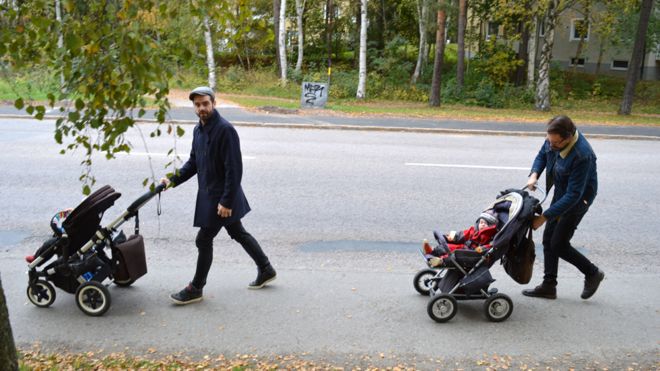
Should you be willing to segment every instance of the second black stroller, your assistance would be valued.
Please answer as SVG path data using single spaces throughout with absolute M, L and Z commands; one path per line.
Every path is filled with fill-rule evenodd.
M 28 264 L 28 282 L 27 295 L 30 302 L 39 307 L 49 307 L 55 301 L 56 293 L 53 284 L 64 291 L 75 295 L 76 304 L 81 311 L 90 316 L 102 316 L 111 306 L 111 297 L 104 281 L 111 280 L 119 286 L 129 286 L 146 273 L 146 262 L 143 239 L 139 232 L 139 209 L 164 189 L 164 185 L 159 185 L 136 200 L 116 219 L 103 228 L 100 224 L 104 213 L 122 195 L 107 185 L 91 194 L 73 210 L 66 210 L 56 214 L 50 222 L 54 235 L 39 248 L 34 255 L 25 257 Z M 127 239 L 118 228 L 131 218 L 135 218 L 135 234 Z M 107 247 L 110 251 L 110 256 L 106 252 Z
M 516 272 L 518 267 L 508 268 L 520 261 L 518 254 L 531 254 L 531 262 L 527 261 L 529 268 L 528 276 L 531 277 L 531 263 L 534 257 L 534 248 L 531 239 L 531 222 L 534 215 L 541 212 L 541 205 L 545 198 L 544 190 L 536 189 L 543 194 L 543 200 L 539 201 L 525 190 L 511 189 L 501 192 L 494 202 L 483 211 L 497 215 L 497 232 L 494 237 L 490 249 L 483 253 L 468 249 L 458 249 L 449 254 L 446 264 L 440 269 L 429 268 L 418 271 L 413 280 L 414 287 L 420 294 L 431 296 L 427 309 L 428 315 L 437 322 L 446 322 L 454 317 L 458 309 L 457 300 L 485 300 L 484 312 L 489 321 L 498 322 L 506 320 L 513 312 L 513 303 L 509 296 L 498 292 L 497 288 L 489 288 L 493 280 L 489 268 L 499 260 L 506 262 L 505 269 L 510 276 L 522 283 Z

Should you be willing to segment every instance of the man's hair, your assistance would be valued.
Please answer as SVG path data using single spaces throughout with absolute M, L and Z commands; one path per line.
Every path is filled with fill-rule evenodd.
M 560 137 L 565 139 L 574 135 L 576 131 L 576 127 L 572 120 L 568 117 L 564 115 L 558 115 L 551 119 L 547 124 L 547 134 L 558 134 Z

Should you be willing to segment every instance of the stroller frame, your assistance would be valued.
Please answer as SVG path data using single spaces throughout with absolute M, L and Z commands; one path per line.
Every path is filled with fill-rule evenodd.
M 139 237 L 139 244 L 143 243 L 139 231 L 139 209 L 166 187 L 162 184 L 144 194 L 132 203 L 121 215 L 104 227 L 100 224 L 103 214 L 121 195 L 109 186 L 104 186 L 87 197 L 64 221 L 61 236 L 57 231 L 54 237 L 45 242 L 33 257 L 26 257 L 28 264 L 28 280 L 27 295 L 29 300 L 38 307 L 45 308 L 53 304 L 56 297 L 56 292 L 51 282 L 64 291 L 74 294 L 77 306 L 84 313 L 91 316 L 101 316 L 109 309 L 111 302 L 110 294 L 103 282 L 110 277 L 119 287 L 129 286 L 136 280 L 131 278 L 120 280 L 118 276 L 119 257 L 115 255 L 118 241 L 112 237 L 119 231 L 119 227 L 132 218 L 135 218 L 135 236 Z M 106 247 L 110 248 L 112 253 L 110 257 L 105 252 Z M 51 263 L 40 269 L 38 268 L 47 263 Z M 118 232 L 122 237 L 124 232 Z M 58 257 L 53 261 L 54 256 Z
M 488 320 L 495 322 L 502 322 L 509 318 L 513 310 L 513 303 L 510 297 L 501 293 L 495 288 L 489 288 L 490 284 L 495 281 L 490 275 L 489 268 L 506 253 L 509 247 L 507 242 L 506 246 L 502 247 L 495 245 L 483 255 L 475 251 L 469 250 L 455 250 L 446 259 L 449 266 L 438 268 L 427 268 L 420 271 L 415 275 L 413 283 L 415 288 L 420 294 L 431 296 L 427 306 L 427 313 L 435 322 L 443 323 L 452 319 L 458 311 L 457 300 L 485 300 L 484 307 L 484 312 Z M 499 229 L 493 240 L 497 241 L 502 232 L 514 222 L 526 228 L 531 228 L 530 222 L 526 220 L 521 222 L 518 218 L 523 208 L 523 201 L 524 187 L 521 191 L 509 190 L 503 192 L 489 208 L 493 208 L 498 203 L 509 201 L 518 205 L 513 211 L 508 214 L 508 219 Z M 532 208 L 533 212 L 540 213 L 541 209 L 540 205 L 545 201 L 546 194 L 542 189 L 536 188 L 543 196 L 541 201 L 532 197 L 533 203 Z M 442 282 L 455 271 L 459 273 L 453 277 L 457 282 Z M 462 264 L 466 260 L 473 260 L 478 258 L 477 262 L 470 264 Z M 446 283 L 445 287 L 441 287 L 441 283 Z M 469 277 L 473 282 L 466 282 Z

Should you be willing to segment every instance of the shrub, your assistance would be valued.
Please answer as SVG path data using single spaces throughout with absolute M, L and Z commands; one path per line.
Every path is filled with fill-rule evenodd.
M 515 52 L 507 46 L 497 43 L 494 37 L 491 40 L 484 44 L 484 49 L 480 51 L 473 61 L 473 67 L 477 73 L 481 73 L 487 76 L 490 83 L 496 87 L 500 88 L 508 83 L 513 72 L 525 62 L 517 58 Z

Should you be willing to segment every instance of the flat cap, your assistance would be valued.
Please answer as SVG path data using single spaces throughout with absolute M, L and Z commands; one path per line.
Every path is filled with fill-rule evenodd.
M 201 86 L 192 90 L 189 95 L 189 98 L 192 102 L 195 95 L 205 95 L 211 97 L 211 101 L 215 101 L 215 97 L 214 92 L 210 87 L 202 86 Z

